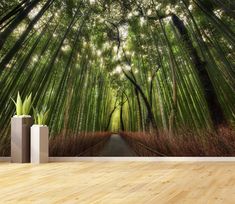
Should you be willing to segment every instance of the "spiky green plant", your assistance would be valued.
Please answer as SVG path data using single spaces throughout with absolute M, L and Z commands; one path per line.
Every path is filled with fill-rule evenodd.
M 17 99 L 15 102 L 13 98 L 12 100 L 14 103 L 16 107 L 16 115 L 18 116 L 22 115 L 22 108 L 23 104 L 22 106 L 22 101 L 19 91 L 17 95 Z
M 27 95 L 23 102 L 22 101 L 19 91 L 17 95 L 17 99 L 16 102 L 13 98 L 12 100 L 14 103 L 16 107 L 16 114 L 17 116 L 24 115 L 29 115 L 31 109 L 32 103 L 32 96 L 31 92 L 28 96 Z
M 39 111 L 36 109 L 34 109 L 34 112 L 35 124 L 40 125 L 46 125 L 48 117 L 49 110 L 48 110 L 45 108 L 44 108 L 40 111 Z
M 30 95 L 26 96 L 26 97 L 23 103 L 22 107 L 22 111 L 23 115 L 28 115 L 30 112 L 32 104 L 32 92 Z

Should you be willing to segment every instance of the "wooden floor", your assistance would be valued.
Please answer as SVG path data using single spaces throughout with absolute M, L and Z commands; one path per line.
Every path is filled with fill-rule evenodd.
M 62 163 L 51 163 L 39 165 L 0 163 L 0 203 L 12 203 L 16 204 L 21 203 L 37 203 L 48 204 L 52 203 L 105 204 L 159 204 L 164 203 L 175 204 L 179 203 L 194 204 L 215 204 L 219 203 L 224 204 L 230 203 L 235 204 L 235 163 L 189 163 L 159 162 L 68 162 Z

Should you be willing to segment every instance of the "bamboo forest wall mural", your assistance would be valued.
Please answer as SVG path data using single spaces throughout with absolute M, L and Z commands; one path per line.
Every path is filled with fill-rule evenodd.
M 235 14 L 235 2 L 229 0 L 91 0 L 1 0 L 0 5 L 0 156 L 10 156 L 10 147 L 11 117 L 21 112 L 20 104 L 24 106 L 23 111 L 29 110 L 29 115 L 38 110 L 45 110 L 42 114 L 38 113 L 35 119 L 49 127 L 49 148 L 50 156 L 235 156 Z M 31 109 L 25 108 L 32 102 Z

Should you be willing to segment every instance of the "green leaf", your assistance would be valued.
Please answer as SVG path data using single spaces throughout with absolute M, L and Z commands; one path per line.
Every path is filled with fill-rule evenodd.
M 42 125 L 46 125 L 47 119 L 48 119 L 48 115 L 49 111 L 47 110 L 46 112 L 46 109 L 41 110 L 40 112 L 36 109 L 34 109 L 35 124 Z
M 16 112 L 17 116 L 23 115 L 22 114 L 22 101 L 19 91 L 17 95 L 16 108 Z
M 29 94 L 31 95 L 26 96 L 25 100 L 24 100 L 22 109 L 23 115 L 29 115 L 31 109 L 32 103 L 32 93 Z

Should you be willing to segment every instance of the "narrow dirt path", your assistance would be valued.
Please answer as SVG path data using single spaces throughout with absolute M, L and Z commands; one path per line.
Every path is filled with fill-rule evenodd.
M 136 154 L 128 145 L 123 139 L 120 135 L 116 134 L 113 134 L 108 141 L 104 147 L 104 148 L 99 155 L 100 156 L 137 156 Z

